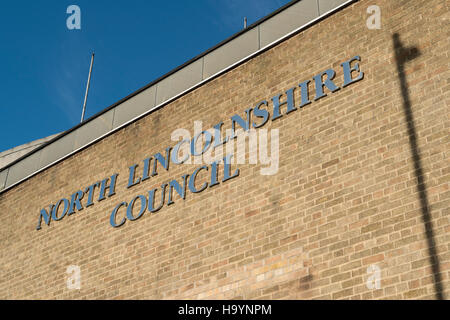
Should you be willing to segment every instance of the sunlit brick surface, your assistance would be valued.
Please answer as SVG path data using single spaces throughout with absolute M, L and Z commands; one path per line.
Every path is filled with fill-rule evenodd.
M 361 0 L 230 71 L 0 195 L 0 299 L 298 299 L 434 299 L 436 294 L 416 177 L 393 46 L 393 34 L 397 32 L 404 47 L 417 47 L 421 54 L 405 64 L 405 72 L 426 189 L 444 297 L 450 296 L 450 161 L 450 114 L 449 3 L 441 0 L 392 1 L 388 0 L 365 1 Z M 205 129 L 222 121 L 229 127 L 229 118 L 235 114 L 244 115 L 244 110 L 287 90 L 329 68 L 337 70 L 336 84 L 342 87 L 343 75 L 339 64 L 357 55 L 361 57 L 360 67 L 365 75 L 364 79 L 334 93 L 326 90 L 327 96 L 265 125 L 264 129 L 280 129 L 280 168 L 274 176 L 259 175 L 261 165 L 233 164 L 231 169 L 240 168 L 239 176 L 197 194 L 187 193 L 185 201 L 174 195 L 174 204 L 117 228 L 110 227 L 109 216 L 115 206 L 194 170 L 200 165 L 171 165 L 169 171 L 160 170 L 158 175 L 127 190 L 128 167 L 175 144 L 169 136 L 177 127 L 193 131 L 193 121 L 202 121 Z M 38 230 L 36 226 L 41 208 L 118 172 L 115 195 Z M 381 30 L 369 30 L 366 25 L 368 6 L 375 4 L 381 8 L 382 21 Z M 81 290 L 68 290 L 66 268 L 76 264 L 81 270 Z M 381 289 L 369 289 L 367 268 L 374 264 L 381 269 Z M 208 173 L 199 173 L 197 185 L 207 181 Z M 296 106 L 301 101 L 298 87 L 295 92 Z M 310 83 L 310 99 L 314 88 Z

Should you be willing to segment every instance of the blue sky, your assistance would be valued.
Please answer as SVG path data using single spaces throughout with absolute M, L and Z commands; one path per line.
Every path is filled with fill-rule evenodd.
M 290 1 L 286 0 L 178 0 L 166 1 L 125 0 L 24 1 L 11 1 L 2 1 L 0 5 L 0 40 L 2 44 L 0 52 L 0 151 L 67 130 L 79 123 L 89 67 L 91 51 L 95 51 L 95 60 L 86 113 L 86 119 L 242 29 L 245 15 L 249 25 Z M 81 30 L 68 30 L 66 20 L 70 15 L 66 13 L 67 6 L 77 4 L 81 10 Z

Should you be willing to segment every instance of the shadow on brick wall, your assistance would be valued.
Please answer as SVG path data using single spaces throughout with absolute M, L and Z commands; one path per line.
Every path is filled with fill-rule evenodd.
M 423 171 L 421 159 L 417 143 L 417 135 L 409 96 L 408 87 L 404 70 L 404 65 L 422 54 L 416 47 L 403 47 L 398 34 L 393 34 L 393 43 L 395 56 L 403 101 L 403 108 L 408 131 L 410 146 L 414 164 L 414 172 L 417 179 L 417 188 L 420 200 L 422 214 L 422 218 L 425 228 L 430 264 L 432 268 L 436 299 L 443 300 L 444 296 L 440 268 L 439 258 L 437 252 L 433 229 L 427 192 Z

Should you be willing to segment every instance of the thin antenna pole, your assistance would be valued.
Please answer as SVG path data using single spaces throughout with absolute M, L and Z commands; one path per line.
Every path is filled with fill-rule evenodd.
M 87 85 L 85 95 L 82 112 L 81 121 L 82 122 L 83 122 L 85 113 L 86 106 L 87 100 L 90 84 L 91 75 L 93 66 L 94 56 L 94 52 L 93 52 L 91 57 L 91 61 L 89 73 Z
M 247 27 L 247 19 L 248 18 L 244 17 L 244 29 L 248 28 Z

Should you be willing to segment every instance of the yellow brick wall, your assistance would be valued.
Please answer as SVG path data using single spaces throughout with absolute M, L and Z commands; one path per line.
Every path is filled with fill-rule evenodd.
M 221 299 L 349 299 L 412 298 L 433 299 L 437 296 L 426 230 L 423 220 L 424 210 L 420 195 L 426 193 L 442 288 L 441 296 L 448 298 L 450 291 L 450 190 L 449 134 L 450 122 L 449 2 L 441 0 L 394 1 L 390 0 L 362 0 L 342 10 L 221 76 L 0 195 L 0 299 L 172 299 L 176 298 Z M 200 165 L 171 165 L 169 171 L 160 170 L 158 175 L 127 190 L 128 167 L 174 144 L 169 135 L 177 128 L 187 128 L 193 135 L 193 121 L 202 121 L 204 130 L 223 120 L 229 128 L 229 118 L 236 113 L 244 117 L 244 110 L 272 97 L 329 68 L 337 70 L 336 84 L 343 84 L 340 63 L 357 55 L 361 56 L 360 68 L 365 74 L 364 79 L 338 91 L 265 125 L 264 129 L 280 129 L 280 167 L 276 175 L 259 175 L 261 165 L 233 164 L 231 169 L 240 168 L 239 176 L 197 194 L 187 192 L 185 201 L 174 195 L 174 203 L 153 214 L 146 212 L 140 220 L 126 222 L 121 228 L 112 228 L 109 223 L 110 213 L 116 205 L 191 172 Z M 117 172 L 116 195 L 38 230 L 36 226 L 41 209 Z M 417 47 L 419 55 L 404 65 L 426 192 L 418 193 L 417 178 L 393 45 L 393 33 L 397 33 L 404 47 Z M 380 30 L 369 30 L 366 25 L 368 5 L 381 7 L 382 23 Z M 68 290 L 66 268 L 76 264 L 81 270 L 81 290 Z M 369 289 L 367 268 L 374 264 L 381 269 L 381 289 Z M 208 180 L 208 173 L 199 173 L 197 186 Z M 296 105 L 300 102 L 299 87 L 295 92 Z

